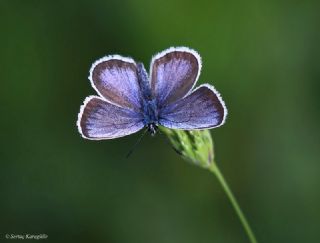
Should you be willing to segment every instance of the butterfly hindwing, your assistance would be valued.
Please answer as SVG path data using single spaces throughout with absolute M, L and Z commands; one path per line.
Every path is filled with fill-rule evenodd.
M 94 63 L 91 68 L 89 78 L 92 85 L 100 95 L 112 103 L 124 107 L 139 110 L 141 105 L 141 96 L 140 89 L 138 81 L 137 70 L 136 64 L 133 59 L 129 58 L 122 57 L 118 55 L 114 55 L 101 58 Z
M 179 47 L 177 48 L 170 48 L 156 55 L 151 62 L 150 77 L 151 89 L 157 101 L 159 108 L 181 99 L 190 91 L 197 81 L 201 68 L 201 59 L 198 53 L 186 47 Z

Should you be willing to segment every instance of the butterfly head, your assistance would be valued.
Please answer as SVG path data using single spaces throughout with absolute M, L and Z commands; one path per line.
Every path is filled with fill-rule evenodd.
M 158 129 L 158 127 L 155 123 L 151 123 L 147 125 L 148 132 L 152 135 L 150 136 L 153 136 L 157 133 Z

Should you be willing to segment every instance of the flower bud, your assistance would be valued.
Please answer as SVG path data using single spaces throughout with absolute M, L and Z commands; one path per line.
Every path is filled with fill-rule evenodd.
M 214 162 L 214 158 L 213 141 L 209 130 L 178 130 L 168 129 L 160 126 L 160 130 L 167 136 L 173 147 L 184 159 L 191 163 L 199 166 L 205 168 L 209 168 Z

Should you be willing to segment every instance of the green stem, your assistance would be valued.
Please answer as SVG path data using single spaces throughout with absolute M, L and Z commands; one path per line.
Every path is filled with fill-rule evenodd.
M 239 205 L 236 199 L 228 185 L 223 175 L 217 166 L 214 162 L 211 167 L 209 169 L 211 172 L 215 174 L 223 189 L 227 195 L 233 207 L 237 214 L 246 233 L 251 243 L 257 243 L 257 241 L 253 232 L 248 222 Z

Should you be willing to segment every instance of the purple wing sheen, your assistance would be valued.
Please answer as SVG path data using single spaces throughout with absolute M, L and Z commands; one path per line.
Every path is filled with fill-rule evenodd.
M 201 67 L 201 59 L 198 53 L 193 50 L 189 49 L 185 47 L 180 47 L 178 48 L 170 48 L 158 54 L 152 59 L 150 67 L 151 67 L 150 73 L 151 77 L 151 88 L 153 93 L 157 100 L 158 105 L 161 109 L 161 107 L 176 101 L 180 99 L 186 95 L 192 88 L 195 84 L 197 80 L 200 73 Z
M 184 98 L 176 102 L 171 104 L 159 111 L 159 123 L 164 126 L 173 129 L 181 129 L 185 130 L 194 129 L 204 129 L 211 128 L 219 126 L 223 124 L 226 118 L 227 110 L 222 99 L 217 91 L 211 86 L 206 84 L 201 86 L 195 90 L 190 94 Z
M 90 74 L 89 78 L 92 85 L 100 95 L 112 103 L 122 107 L 132 108 L 139 111 L 141 102 L 140 103 L 141 96 L 138 82 L 136 65 L 134 60 L 116 55 L 104 57 L 98 60 L 93 64 L 90 70 Z
M 78 129 L 81 134 L 84 138 L 95 140 L 106 139 L 111 139 L 128 135 L 136 132 L 143 128 L 144 126 L 141 115 L 133 110 L 127 108 L 123 108 L 112 104 L 106 101 L 99 97 L 95 96 L 90 96 L 86 98 L 80 110 L 77 123 Z

